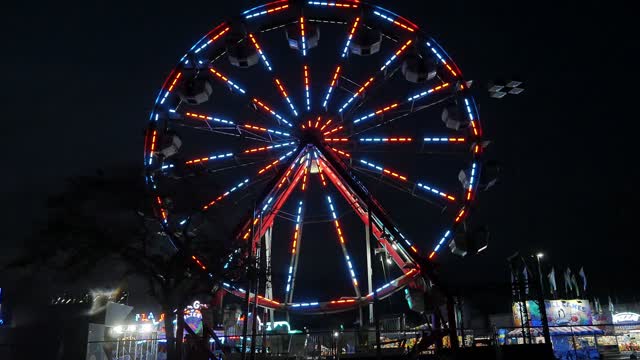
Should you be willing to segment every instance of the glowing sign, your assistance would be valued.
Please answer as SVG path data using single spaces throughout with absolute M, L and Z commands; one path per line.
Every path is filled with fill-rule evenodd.
M 628 312 L 622 312 L 624 313 L 613 314 L 612 319 L 614 324 L 625 323 L 635 323 L 640 322 L 640 314 Z

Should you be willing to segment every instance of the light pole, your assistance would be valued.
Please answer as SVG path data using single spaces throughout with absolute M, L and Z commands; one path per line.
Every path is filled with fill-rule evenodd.
M 545 340 L 545 344 L 551 345 L 549 326 L 546 311 L 546 305 L 544 299 L 544 287 L 541 268 L 541 259 L 545 255 L 542 253 L 537 253 L 536 256 L 538 268 L 539 282 L 539 293 L 538 300 L 543 329 L 543 335 Z

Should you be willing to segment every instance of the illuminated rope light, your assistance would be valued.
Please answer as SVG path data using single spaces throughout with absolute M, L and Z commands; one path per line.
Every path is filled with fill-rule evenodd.
M 407 178 L 389 169 L 384 168 L 380 166 L 366 161 L 361 159 L 360 161 L 361 163 L 366 165 L 371 168 L 379 171 L 382 173 L 407 182 Z
M 245 179 L 232 188 L 213 200 L 203 207 L 203 210 L 206 210 L 221 200 L 228 196 L 228 195 L 244 186 L 248 183 L 249 179 Z
M 440 191 L 439 190 L 427 185 L 421 183 L 417 183 L 416 185 L 421 188 L 446 199 L 453 201 L 456 199 L 452 196 Z
M 172 92 L 181 76 L 183 75 L 181 74 L 183 73 L 179 72 L 177 74 L 170 84 L 165 93 L 161 99 L 160 104 L 163 104 L 170 93 Z
M 339 110 L 339 112 L 341 112 L 356 98 L 361 95 L 364 90 L 374 81 L 374 77 L 372 77 L 367 80 L 364 85 L 363 85 L 351 96 L 347 102 L 343 104 Z
M 414 140 L 412 138 L 398 137 L 394 137 L 390 138 L 361 138 L 360 141 L 363 142 L 379 142 L 406 143 L 411 142 Z
M 436 47 L 432 46 L 430 42 L 426 42 L 427 45 L 440 61 L 448 70 L 454 77 L 458 77 L 458 75 L 456 72 L 446 61 L 439 53 L 435 48 Z
M 301 41 L 301 45 L 303 56 L 306 56 L 306 43 L 305 28 L 304 17 L 300 17 L 300 23 Z
M 367 115 L 361 117 L 354 120 L 354 124 L 355 124 L 373 117 L 384 113 L 388 111 L 398 107 L 399 106 L 398 102 L 388 106 L 381 109 L 375 111 Z
M 354 34 L 359 23 L 360 19 L 358 16 L 355 20 L 353 25 L 348 36 L 346 43 L 343 49 L 341 57 L 343 58 L 346 57 L 347 52 L 350 44 L 352 40 Z
M 479 135 L 479 131 L 478 131 L 477 127 L 469 101 L 466 97 L 464 100 L 465 104 L 466 111 L 467 111 L 474 135 L 477 136 Z
M 271 14 L 288 8 L 290 6 L 287 4 L 285 5 L 284 5 L 269 9 L 245 15 L 245 19 L 248 19 L 253 18 L 267 14 Z
M 205 265 L 203 265 L 203 264 L 196 256 L 192 256 L 192 258 L 201 268 L 201 269 L 205 270 L 207 269 Z
M 329 135 L 339 131 L 343 129 L 344 128 L 343 126 L 339 126 L 331 130 L 324 133 L 322 134 L 325 135 Z
M 475 161 L 472 165 L 471 174 L 469 181 L 469 185 L 468 185 L 466 198 L 467 200 L 471 200 L 473 192 L 473 188 L 475 180 L 476 174 L 476 165 Z
M 435 137 L 426 137 L 428 138 L 424 138 L 424 142 L 437 142 L 441 143 L 448 142 L 462 143 L 466 141 L 465 138 L 459 138 Z
M 323 131 L 332 121 L 332 119 L 329 119 L 320 129 L 320 131 Z
M 354 303 L 357 301 L 354 299 L 342 299 L 340 300 L 335 300 L 328 302 L 331 304 L 339 304 L 350 303 Z
M 213 160 L 215 160 L 232 157 L 234 153 L 223 153 L 225 154 L 220 154 L 209 156 L 211 157 L 206 157 L 190 160 L 185 162 L 186 165 L 190 165 L 195 164 L 206 162 Z
M 348 158 L 351 158 L 351 155 L 350 154 L 338 149 L 331 147 L 332 150 L 339 154 Z
M 158 205 L 160 209 L 162 220 L 165 225 L 167 224 L 168 220 L 167 213 L 165 209 L 164 208 L 161 198 L 158 196 L 157 195 L 156 200 Z
M 394 61 L 395 61 L 400 54 L 405 51 L 406 48 L 411 44 L 413 40 L 409 39 L 399 50 L 396 51 L 394 55 L 391 56 L 380 69 L 380 71 L 382 71 Z
M 310 161 L 308 157 L 307 156 L 306 164 L 304 169 L 302 185 L 301 186 L 301 190 L 304 191 L 306 190 L 308 174 L 309 167 L 310 165 Z
M 434 249 L 431 253 L 428 258 L 431 259 L 432 259 L 441 248 L 447 238 L 450 236 L 451 232 L 450 230 L 447 230 Z
M 407 99 L 407 101 L 414 101 L 421 98 L 426 96 L 434 92 L 436 92 L 443 89 L 448 87 L 451 84 L 447 83 L 443 84 L 428 90 L 422 92 L 412 96 Z
M 235 125 L 233 122 L 226 120 L 201 114 L 194 113 L 190 112 L 186 112 L 185 115 L 186 116 L 197 119 L 204 120 L 212 121 L 226 124 L 231 125 Z
M 283 117 L 274 111 L 268 106 L 266 104 L 255 98 L 253 98 L 253 103 L 257 105 L 259 107 L 266 111 L 279 120 L 283 122 L 288 126 L 292 127 L 292 124 Z
M 316 164 L 318 168 L 318 173 L 321 180 L 322 186 L 325 187 L 327 186 L 326 179 L 323 173 L 323 169 L 321 164 L 319 160 L 317 160 L 317 152 L 316 155 Z
M 230 27 L 227 27 L 220 32 L 207 41 L 207 42 L 198 48 L 194 51 L 196 54 L 218 39 L 230 30 Z
M 290 146 L 295 144 L 295 142 L 289 142 L 287 143 L 277 144 L 263 147 L 253 148 L 244 151 L 242 152 L 246 154 L 253 153 L 267 151 L 273 149 Z
M 309 70 L 307 65 L 304 65 L 304 84 L 305 88 L 306 106 L 308 112 L 311 108 L 310 103 L 310 81 Z
M 257 126 L 249 124 L 245 124 L 241 126 L 247 129 L 249 129 L 263 132 L 267 132 L 269 133 L 287 137 L 291 136 L 289 135 L 291 134 L 284 132 L 280 131 L 262 127 Z
M 312 302 L 310 303 L 296 303 L 291 305 L 291 307 L 295 308 L 302 307 L 318 306 L 320 304 L 317 302 Z
M 260 175 L 262 174 L 269 169 L 273 167 L 280 162 L 291 155 L 294 152 L 292 151 L 291 151 L 287 153 L 263 168 L 258 171 L 258 175 Z
M 222 74 L 212 68 L 210 68 L 210 72 L 212 72 L 217 77 L 225 82 L 237 90 L 244 94 L 246 93 L 244 89 L 241 88 Z
M 415 29 L 411 27 L 401 23 L 396 20 L 398 18 L 394 18 L 390 16 L 385 15 L 377 11 L 374 11 L 374 14 L 402 28 L 411 32 L 415 32 Z
M 275 78 L 274 80 L 281 94 L 288 104 L 291 110 L 296 118 L 298 115 L 298 113 L 292 102 L 289 97 L 284 87 L 278 78 Z
M 346 241 L 344 237 L 343 232 L 341 228 L 339 220 L 337 218 L 331 197 L 327 195 L 327 199 L 329 207 L 340 244 L 342 248 L 344 256 L 348 266 L 350 274 L 353 284 L 357 291 L 358 286 L 358 282 L 356 278 L 356 275 L 353 269 L 353 266 L 350 260 L 346 247 Z
M 258 52 L 268 70 L 272 71 L 271 65 L 265 55 L 257 41 L 252 33 L 249 33 L 248 35 L 251 41 Z
M 329 142 L 347 142 L 350 140 L 347 138 L 325 138 L 324 141 Z
M 413 246 L 411 242 L 407 239 L 406 238 L 396 227 L 395 229 L 398 233 L 400 236 L 405 242 L 409 247 Z
M 347 8 L 358 8 L 357 4 L 340 3 L 334 2 L 327 2 L 309 1 L 308 3 L 309 5 L 320 6 L 330 7 Z
M 157 130 L 154 130 L 152 134 L 152 137 L 150 147 L 149 160 L 148 165 L 152 165 L 153 161 L 153 154 L 155 151 L 156 144 L 157 138 Z
M 336 86 L 338 77 L 341 70 L 341 66 L 337 66 L 337 67 L 334 73 L 326 95 L 323 103 L 323 107 L 326 108 L 331 95 L 333 90 Z

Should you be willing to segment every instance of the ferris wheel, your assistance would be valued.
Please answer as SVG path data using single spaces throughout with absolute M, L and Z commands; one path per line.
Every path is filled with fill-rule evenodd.
M 250 296 L 261 307 L 281 311 L 306 314 L 341 312 L 369 304 L 409 287 L 424 286 L 425 267 L 447 248 L 459 253 L 483 250 L 478 246 L 470 250 L 457 236 L 472 210 L 480 184 L 481 159 L 486 145 L 474 99 L 461 71 L 440 45 L 411 21 L 381 7 L 353 0 L 333 2 L 280 0 L 252 8 L 220 24 L 193 45 L 168 76 L 154 104 L 146 134 L 144 160 L 147 186 L 153 192 L 155 210 L 167 233 L 177 234 L 195 230 L 215 232 L 234 241 L 239 249 L 232 256 L 260 257 L 271 274 L 261 293 L 227 281 L 222 284 L 227 292 L 242 297 Z M 334 258 L 322 260 L 329 266 L 340 268 L 351 292 L 332 297 L 296 295 L 301 285 L 299 274 L 306 262 L 300 258 L 315 235 L 304 232 L 310 224 L 327 228 L 332 238 L 322 236 L 323 246 L 335 246 Z M 385 207 L 385 198 L 404 209 L 428 208 L 405 223 L 418 221 L 422 229 L 409 235 L 400 231 L 403 221 Z M 383 253 L 392 268 L 382 281 L 371 277 L 374 252 Z M 366 254 L 357 253 L 354 239 L 364 235 L 366 239 Z M 367 231 L 354 233 L 354 225 L 343 225 L 348 217 L 358 220 Z M 276 262 L 274 251 L 279 246 L 287 252 Z M 206 271 L 205 261 L 192 256 L 195 264 Z

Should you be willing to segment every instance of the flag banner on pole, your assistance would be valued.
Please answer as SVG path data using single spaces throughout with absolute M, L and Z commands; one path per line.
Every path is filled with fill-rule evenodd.
M 553 294 L 557 292 L 557 289 L 555 277 L 555 268 L 554 270 L 553 266 L 551 271 L 548 275 L 548 281 L 550 285 L 550 293 Z
M 579 272 L 579 276 L 582 278 L 583 282 L 583 289 L 586 293 L 587 281 L 586 276 L 584 271 L 584 267 L 581 267 Z

